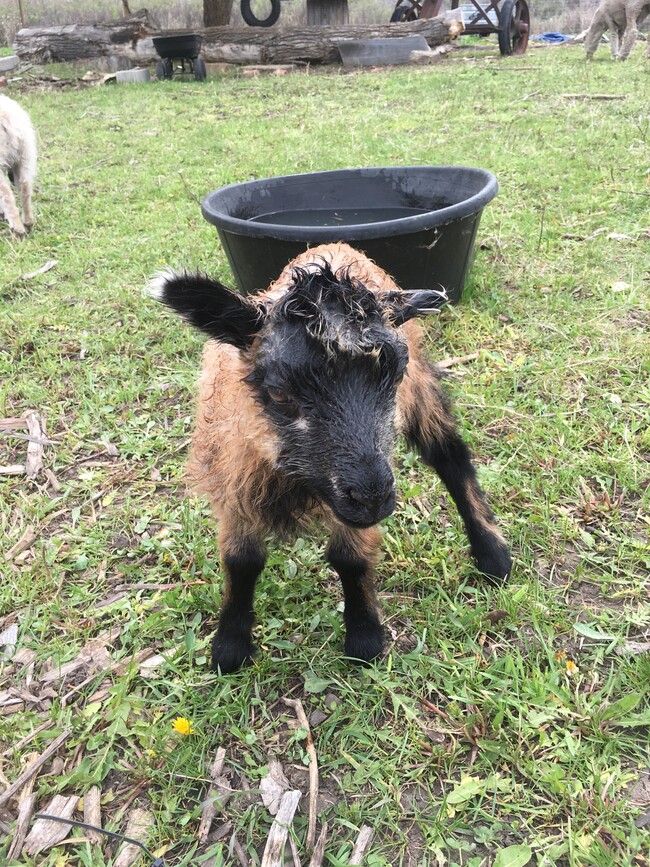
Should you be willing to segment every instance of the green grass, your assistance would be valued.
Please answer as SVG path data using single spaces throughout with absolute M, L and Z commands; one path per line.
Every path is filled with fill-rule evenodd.
M 20 712 L 0 717 L 0 740 L 8 749 L 1 773 L 12 782 L 30 751 L 40 752 L 67 725 L 73 735 L 36 782 L 40 810 L 54 793 L 82 795 L 92 782 L 101 787 L 105 826 L 124 831 L 129 809 L 142 805 L 155 816 L 149 843 L 170 865 L 229 864 L 232 831 L 256 864 L 272 820 L 255 791 L 275 754 L 304 798 L 293 828 L 304 865 L 308 779 L 303 731 L 291 729 L 285 695 L 326 716 L 313 731 L 320 767 L 320 819 L 330 824 L 325 865 L 345 865 L 362 824 L 376 829 L 366 864 L 643 867 L 648 864 L 648 832 L 634 823 L 647 809 L 631 792 L 648 760 L 650 658 L 628 642 L 648 642 L 648 309 L 650 225 L 648 66 L 639 45 L 629 63 L 612 64 L 604 48 L 588 66 L 580 48 L 539 49 L 505 62 L 489 53 L 455 56 L 437 67 L 343 74 L 337 69 L 282 78 L 211 77 L 205 85 L 179 81 L 143 86 L 9 90 L 30 111 L 42 144 L 34 231 L 22 244 L 0 229 L 0 418 L 36 409 L 47 418 L 45 461 L 61 488 L 15 476 L 0 476 L 1 522 L 5 553 L 32 526 L 36 539 L 28 551 L 2 563 L 0 630 L 17 623 L 21 664 L 5 665 L 0 684 L 26 703 Z M 385 526 L 385 555 L 379 569 L 382 605 L 392 639 L 389 657 L 362 672 L 343 660 L 340 591 L 315 538 L 274 549 L 257 594 L 259 652 L 254 667 L 223 679 L 208 671 L 209 642 L 219 608 L 220 576 L 213 525 L 205 504 L 187 497 L 182 478 L 202 339 L 142 296 L 147 277 L 163 265 L 200 267 L 231 283 L 226 259 L 195 200 L 211 189 L 253 177 L 359 165 L 474 164 L 496 172 L 501 192 L 483 214 L 477 255 L 463 302 L 427 326 L 432 358 L 479 354 L 476 360 L 453 368 L 448 385 L 489 496 L 517 559 L 508 587 L 489 588 L 474 573 L 459 520 L 437 479 L 406 451 L 399 452 L 401 505 Z M 113 626 L 122 632 L 108 648 L 113 662 L 148 648 L 167 657 L 149 678 L 134 663 L 95 701 L 103 671 L 85 667 L 61 683 L 40 680 Z M 235 794 L 214 825 L 233 822 L 225 838 L 198 848 L 197 829 L 210 766 L 220 745 Z M 110 855 L 94 844 L 68 842 L 26 864 L 108 865 Z M 26 441 L 2 434 L 0 464 L 24 463 Z M 196 733 L 182 739 L 170 727 L 178 715 L 191 720 Z M 621 100 L 569 99 L 568 94 L 620 94 Z M 24 747 L 11 748 L 46 721 L 50 726 Z M 18 809 L 12 801 L 0 817 L 10 828 Z M 55 267 L 27 279 L 51 259 Z

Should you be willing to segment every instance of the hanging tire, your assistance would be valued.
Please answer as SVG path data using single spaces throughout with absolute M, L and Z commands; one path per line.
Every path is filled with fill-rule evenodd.
M 258 17 L 253 11 L 251 4 L 252 0 L 241 0 L 241 11 L 242 17 L 245 23 L 250 26 L 269 27 L 276 23 L 280 15 L 281 7 L 280 0 L 267 0 L 270 4 L 270 10 L 268 16 L 263 19 Z
M 156 76 L 158 80 L 171 79 L 173 75 L 173 66 L 172 61 L 168 58 L 164 58 L 157 63 L 156 68 Z
M 527 47 L 530 28 L 530 17 L 529 8 L 526 0 L 504 0 L 499 16 L 499 27 L 498 36 L 500 52 L 503 56 L 514 55 L 523 55 Z
M 193 67 L 194 77 L 197 81 L 201 81 L 205 80 L 207 76 L 207 72 L 206 65 L 204 61 L 201 57 L 196 57 L 193 62 Z
M 419 3 L 415 2 L 408 2 L 404 3 L 403 0 L 398 0 L 397 4 L 391 16 L 389 23 L 397 23 L 414 21 L 418 20 L 420 8 Z

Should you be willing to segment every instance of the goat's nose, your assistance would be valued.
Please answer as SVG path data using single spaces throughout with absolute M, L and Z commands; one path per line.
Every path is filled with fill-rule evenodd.
M 356 487 L 350 487 L 347 492 L 349 498 L 356 503 L 366 508 L 373 515 L 379 514 L 382 510 L 391 500 L 393 496 L 393 484 L 386 486 L 380 490 L 367 491 L 363 491 Z

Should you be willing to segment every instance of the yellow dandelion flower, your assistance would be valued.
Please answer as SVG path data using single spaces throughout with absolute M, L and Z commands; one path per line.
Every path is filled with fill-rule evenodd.
M 555 658 L 557 662 L 562 661 L 566 659 L 567 655 L 565 650 L 558 650 L 555 654 Z
M 173 721 L 172 726 L 175 731 L 179 734 L 183 736 L 187 736 L 195 733 L 192 727 L 192 722 L 187 719 L 182 717 L 178 717 Z
M 566 672 L 570 677 L 578 672 L 578 667 L 576 663 L 569 659 L 567 659 L 565 664 L 566 666 Z

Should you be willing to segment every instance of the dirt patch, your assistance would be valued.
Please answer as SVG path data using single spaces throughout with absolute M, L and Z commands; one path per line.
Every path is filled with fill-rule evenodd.
M 5 93 L 10 94 L 38 91 L 71 89 L 76 90 L 85 89 L 96 85 L 96 81 L 85 81 L 80 77 L 61 78 L 52 74 L 27 71 L 7 81 Z
M 638 780 L 629 790 L 627 796 L 629 800 L 633 805 L 641 807 L 648 807 L 650 804 L 650 768 L 647 768 L 642 771 Z
M 646 310 L 638 308 L 630 308 L 619 315 L 612 316 L 611 322 L 620 327 L 626 330 L 635 329 L 646 332 L 650 326 L 650 312 Z

